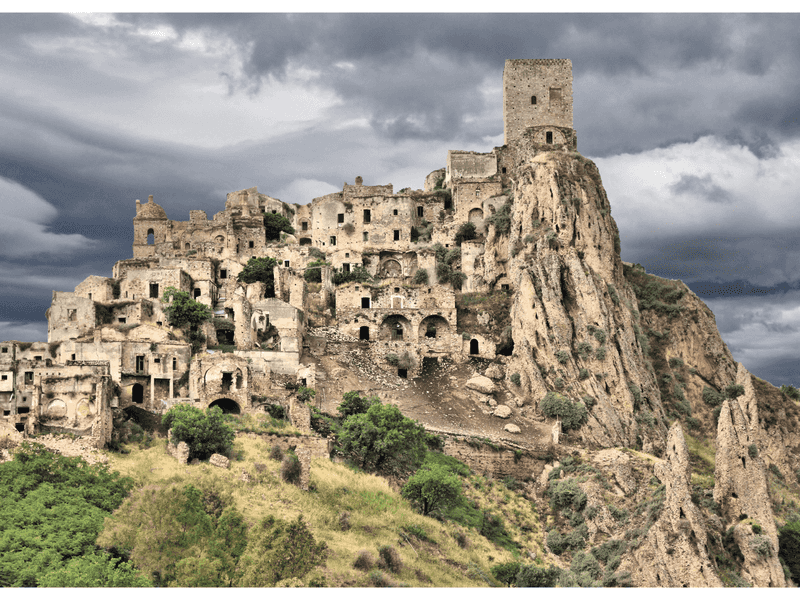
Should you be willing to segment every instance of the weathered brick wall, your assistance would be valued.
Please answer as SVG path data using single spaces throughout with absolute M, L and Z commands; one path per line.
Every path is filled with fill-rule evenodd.
M 485 444 L 477 448 L 470 445 L 462 438 L 445 437 L 445 444 L 444 453 L 457 459 L 469 466 L 474 472 L 493 478 L 499 478 L 510 476 L 520 480 L 535 479 L 541 474 L 552 450 L 551 446 L 543 444 L 518 456 L 513 449 L 503 448 L 496 450 Z

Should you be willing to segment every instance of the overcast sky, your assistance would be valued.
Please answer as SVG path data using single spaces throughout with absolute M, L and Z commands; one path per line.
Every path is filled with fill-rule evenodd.
M 800 224 L 800 15 L 379 14 L 375 15 L 124 14 L 0 15 L 0 215 L 0 339 L 46 340 L 46 312 L 53 290 L 70 291 L 89 274 L 110 276 L 114 261 L 131 257 L 133 202 L 153 194 L 171 219 L 187 220 L 190 209 L 222 211 L 226 193 L 253 186 L 274 197 L 303 204 L 363 175 L 365 184 L 421 188 L 426 174 L 445 165 L 447 149 L 488 151 L 502 143 L 502 70 L 506 58 L 571 58 L 574 78 L 574 120 L 580 152 L 597 162 L 620 230 L 623 260 L 641 263 L 650 273 L 683 280 L 713 309 L 724 341 L 751 372 L 775 384 L 800 384 L 800 248 L 797 243 Z

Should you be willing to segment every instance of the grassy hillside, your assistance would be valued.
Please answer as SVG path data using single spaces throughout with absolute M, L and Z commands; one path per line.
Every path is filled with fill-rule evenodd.
M 240 436 L 235 440 L 230 470 L 223 470 L 206 464 L 182 465 L 165 453 L 163 440 L 147 450 L 132 447 L 129 455 L 112 454 L 109 467 L 133 478 L 136 487 L 170 484 L 189 484 L 231 495 L 236 506 L 250 526 L 269 515 L 289 521 L 301 515 L 317 541 L 324 541 L 329 549 L 327 561 L 303 577 L 303 584 L 335 586 L 400 586 L 469 587 L 497 585 L 489 573 L 493 565 L 516 559 L 531 563 L 529 550 L 539 557 L 536 564 L 542 565 L 542 537 L 534 505 L 499 482 L 492 482 L 473 474 L 465 478 L 464 492 L 469 500 L 457 516 L 465 525 L 421 516 L 384 478 L 354 471 L 346 466 L 319 459 L 312 462 L 310 491 L 306 492 L 280 479 L 280 462 L 269 459 L 270 445 L 258 438 Z M 394 546 L 400 559 L 401 568 L 378 568 L 379 550 L 384 545 Z M 507 546 L 501 548 L 479 533 L 479 529 Z M 243 470 L 249 474 L 251 480 L 243 481 Z M 353 567 L 360 554 L 360 568 Z

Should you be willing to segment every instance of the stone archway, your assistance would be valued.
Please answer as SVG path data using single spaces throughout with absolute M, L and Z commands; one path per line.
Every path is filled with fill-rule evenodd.
M 468 221 L 472 223 L 477 226 L 483 223 L 483 210 L 480 208 L 474 208 L 469 211 L 468 217 Z
M 209 408 L 217 406 L 222 410 L 223 414 L 241 414 L 241 408 L 237 402 L 228 398 L 220 398 L 215 400 L 209 404 Z
M 468 352 L 472 355 L 476 355 L 479 354 L 479 343 L 477 339 L 472 339 L 470 343 L 470 352 Z
M 138 383 L 134 383 L 132 389 L 132 399 L 133 403 L 138 404 L 142 404 L 144 401 L 144 389 L 142 385 Z
M 418 332 L 419 338 L 439 338 L 450 332 L 450 327 L 448 321 L 443 317 L 436 315 L 430 315 L 421 321 Z
M 386 341 L 413 341 L 411 325 L 410 321 L 405 316 L 394 314 L 386 317 L 381 324 L 380 339 Z
M 391 278 L 396 277 L 403 277 L 403 271 L 400 262 L 394 259 L 388 259 L 383 263 L 382 268 L 383 277 Z

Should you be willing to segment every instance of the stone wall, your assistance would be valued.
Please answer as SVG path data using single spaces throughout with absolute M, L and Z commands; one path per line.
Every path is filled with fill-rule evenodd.
M 485 444 L 476 447 L 468 443 L 465 438 L 450 436 L 443 436 L 445 442 L 444 453 L 455 458 L 469 466 L 475 472 L 490 478 L 501 478 L 510 476 L 522 481 L 537 478 L 542 472 L 546 463 L 552 459 L 554 449 L 552 445 L 544 444 L 536 445 L 528 450 L 517 449 L 520 453 L 516 454 L 515 449 L 509 446 L 498 445 L 500 449 L 496 450 Z M 477 445 L 478 441 L 471 442 Z

